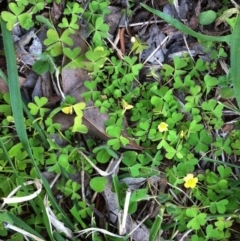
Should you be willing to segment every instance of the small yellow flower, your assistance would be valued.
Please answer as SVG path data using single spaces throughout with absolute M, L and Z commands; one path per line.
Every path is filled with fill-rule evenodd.
M 193 174 L 187 174 L 187 176 L 183 178 L 185 182 L 184 185 L 186 188 L 195 188 L 196 185 L 198 181 L 198 178 L 193 176 Z
M 127 110 L 131 109 L 135 106 L 131 105 L 130 105 L 123 99 L 122 98 L 122 103 L 121 101 L 123 108 L 122 114 L 124 114 L 126 111 Z
M 158 129 L 160 132 L 164 132 L 168 130 L 168 124 L 164 122 L 162 122 L 158 125 Z

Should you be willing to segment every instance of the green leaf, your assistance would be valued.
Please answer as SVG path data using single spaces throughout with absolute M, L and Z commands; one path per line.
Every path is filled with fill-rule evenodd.
M 8 23 L 7 24 L 6 26 L 9 31 L 11 31 L 13 29 L 14 25 L 17 21 L 17 17 L 11 13 L 6 11 L 2 11 L 1 16 L 4 21 Z
M 81 48 L 79 47 L 77 47 L 73 49 L 67 48 L 63 48 L 63 52 L 69 59 L 73 59 L 77 58 L 77 57 L 80 53 L 81 52 Z
M 58 32 L 54 29 L 49 29 L 47 32 L 47 37 L 44 41 L 44 44 L 47 45 L 51 45 L 56 42 L 59 41 L 59 37 Z
M 35 14 L 40 11 L 44 9 L 44 2 L 37 2 L 36 5 L 34 5 L 32 12 Z
M 187 227 L 190 228 L 195 229 L 193 230 L 198 230 L 202 227 L 200 226 L 204 226 L 206 224 L 207 220 L 207 214 L 203 213 L 201 213 L 197 215 L 192 219 L 188 222 Z
M 131 173 L 132 177 L 138 177 L 139 175 L 139 169 L 141 168 L 141 164 L 137 163 L 138 164 L 135 164 L 129 168 Z
M 217 167 L 217 169 L 222 179 L 226 178 L 227 177 L 232 174 L 232 169 L 229 167 L 225 167 L 221 165 Z
M 55 29 L 54 25 L 50 22 L 48 18 L 47 18 L 42 15 L 37 15 L 36 18 L 36 20 L 40 22 L 41 23 L 45 24 L 49 29 Z
M 113 150 L 118 150 L 120 147 L 120 143 L 119 139 L 111 139 L 107 141 L 107 144 L 110 146 L 112 146 Z
M 32 19 L 32 15 L 29 13 L 24 13 L 20 15 L 19 14 L 18 19 L 20 24 L 24 29 L 28 30 L 35 25 L 34 24 L 34 23 Z
M 213 229 L 213 225 L 208 225 L 206 228 L 207 237 L 208 239 L 211 238 L 218 238 L 219 236 L 219 231 L 217 229 Z M 221 230 L 220 228 L 219 230 Z
M 209 209 L 212 214 L 215 214 L 217 212 L 221 214 L 224 214 L 226 210 L 226 205 L 228 204 L 228 200 L 225 199 L 217 202 L 211 202 Z
M 111 156 L 106 149 L 102 149 L 98 152 L 96 157 L 98 162 L 101 163 L 107 163 L 110 159 Z
M 187 66 L 188 63 L 185 61 L 183 60 L 185 59 L 178 57 L 180 56 L 176 56 L 173 58 L 174 64 L 175 69 L 181 69 Z
M 208 11 L 201 12 L 199 15 L 199 23 L 202 25 L 208 25 L 214 22 L 217 17 L 217 13 L 215 11 L 211 10 L 206 10 Z
M 226 99 L 230 99 L 234 97 L 234 90 L 230 87 L 222 87 L 220 91 L 220 94 L 222 98 Z
M 73 41 L 71 37 L 69 35 L 71 34 L 69 30 L 70 29 L 66 29 L 62 34 L 60 38 L 61 41 L 66 44 L 70 46 L 74 45 L 73 44 Z
M 232 82 L 236 100 L 237 100 L 238 107 L 240 108 L 240 83 L 239 79 L 240 73 L 240 67 L 239 69 L 240 63 L 240 44 L 239 46 L 240 38 L 240 15 L 238 15 L 237 19 L 232 35 L 231 39 L 230 58 L 231 66 Z
M 107 183 L 107 179 L 104 177 L 95 177 L 91 179 L 90 183 L 90 187 L 96 192 L 103 192 Z
M 11 2 L 8 6 L 11 11 L 17 16 L 19 15 L 24 11 L 25 7 L 23 6 L 19 6 L 15 3 Z
M 74 105 L 73 106 L 74 111 L 78 117 L 82 117 L 83 115 L 83 110 L 85 109 L 86 105 L 84 102 L 79 102 L 81 103 L 78 103 Z
M 107 134 L 111 137 L 115 137 L 116 138 L 120 137 L 121 132 L 121 128 L 118 126 L 110 126 L 106 128 L 106 130 Z
M 36 96 L 35 95 L 34 100 L 38 107 L 42 107 L 46 104 L 48 103 L 48 99 L 45 97 L 38 98 L 40 97 Z
M 134 75 L 138 75 L 140 70 L 142 69 L 143 65 L 141 64 L 135 64 L 137 65 L 133 65 L 132 68 L 132 72 Z
M 163 70 L 165 70 L 164 73 L 165 76 L 168 77 L 172 75 L 175 69 L 171 66 L 167 64 L 163 64 Z
M 32 67 L 33 67 L 33 70 L 37 73 L 41 75 L 42 74 L 47 73 L 45 72 L 50 71 L 50 73 L 53 73 L 54 69 L 53 71 L 53 66 L 51 61 L 45 60 L 47 61 L 43 60 L 39 59 L 41 60 L 38 60 L 34 63 Z
M 222 42 L 224 41 L 228 43 L 228 45 L 231 41 L 231 35 L 223 36 L 209 36 L 198 33 L 194 31 L 176 19 L 172 18 L 173 17 L 169 15 L 155 9 L 151 8 L 146 5 L 142 3 L 141 2 L 141 6 L 158 16 L 177 29 L 183 32 L 184 33 L 203 41 Z M 239 37 L 240 39 L 240 35 L 239 33 Z M 236 27 L 238 28 L 240 27 Z
M 108 25 L 104 23 L 104 21 L 102 17 L 98 17 L 96 20 L 95 24 L 95 28 L 99 30 L 107 32 L 109 29 Z
M 88 132 L 88 128 L 84 125 L 82 123 L 82 117 L 80 116 L 76 116 L 74 119 L 74 124 L 72 130 L 72 132 L 77 132 L 85 134 Z
M 129 144 L 129 140 L 128 139 L 121 135 L 119 139 L 122 145 L 125 146 L 128 144 Z
M 212 90 L 215 85 L 216 87 L 218 83 L 218 79 L 207 74 L 207 75 L 204 76 L 204 80 L 206 87 L 205 85 L 206 89 L 206 92 L 207 94 Z
M 131 166 L 136 162 L 137 158 L 137 153 L 134 151 L 127 151 L 123 153 L 123 157 L 122 162 L 127 166 Z
M 233 220 L 227 220 L 221 217 L 219 217 L 217 222 L 214 223 L 217 228 L 221 231 L 222 231 L 226 228 L 228 228 L 232 226 L 233 222 Z
M 209 135 L 205 129 L 204 129 L 200 131 L 199 141 L 196 146 L 195 149 L 197 153 L 201 152 L 201 151 L 205 153 L 207 152 L 209 148 L 208 147 L 212 142 L 213 140 L 211 135 Z

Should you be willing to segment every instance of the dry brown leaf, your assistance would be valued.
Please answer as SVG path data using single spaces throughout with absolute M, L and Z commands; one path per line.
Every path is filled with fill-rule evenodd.
M 86 109 L 84 110 L 84 114 L 82 120 L 84 125 L 87 126 L 88 130 L 88 134 L 104 141 L 105 141 L 109 140 L 109 136 L 107 134 L 105 130 L 106 129 L 104 124 L 109 118 L 108 114 L 106 113 L 100 113 L 100 112 L 99 108 L 95 107 L 92 101 L 88 101 L 86 104 Z M 74 115 L 68 115 L 61 113 L 56 114 L 53 119 L 55 123 L 56 122 L 61 124 L 62 130 L 65 130 L 74 124 Z M 84 100 L 81 96 L 81 94 L 87 91 L 86 87 L 82 84 L 79 85 L 79 86 L 68 93 L 71 96 L 76 98 L 77 102 L 84 102 Z M 131 149 L 140 150 L 144 149 L 142 147 L 138 145 L 127 136 L 126 131 L 123 132 L 124 137 L 128 138 L 129 139 L 130 143 L 130 144 L 123 148 Z M 124 129 L 128 128 L 127 127 L 127 122 L 125 122 L 124 125 Z
M 190 28 L 192 29 L 196 29 L 198 26 L 199 25 L 198 16 L 201 11 L 201 1 L 199 0 L 198 1 L 195 7 L 195 15 L 194 13 L 190 20 L 189 25 Z
M 105 23 L 108 24 L 109 28 L 109 32 L 112 36 L 113 35 L 116 33 L 119 23 L 120 20 L 122 16 L 121 8 L 119 7 L 113 6 L 109 6 L 108 9 L 110 10 L 110 14 L 106 15 L 105 19 Z
M 69 95 L 76 98 L 77 103 L 80 102 L 85 102 L 81 95 L 83 93 L 88 91 L 84 85 L 84 80 L 90 80 L 90 77 L 87 72 L 83 69 L 78 68 L 76 69 L 71 69 L 65 68 L 62 72 L 62 81 L 63 91 L 65 95 Z M 109 119 L 108 113 L 100 113 L 99 108 L 94 107 L 94 103 L 90 101 L 86 103 L 87 108 L 84 110 L 83 123 L 89 129 L 88 134 L 89 134 L 102 140 L 105 141 L 109 140 L 109 136 L 105 133 L 105 127 L 104 123 Z M 72 126 L 74 121 L 74 115 L 68 115 L 61 113 L 56 114 L 53 119 L 55 123 L 56 122 L 61 124 L 62 130 L 65 130 Z M 74 44 L 73 48 L 78 46 L 80 46 L 82 50 L 82 54 L 87 51 L 87 46 L 81 34 L 77 33 L 72 35 Z M 128 138 L 126 132 L 125 132 L 124 136 L 129 139 L 130 142 L 131 143 L 124 148 L 139 150 L 142 150 L 142 147 L 139 146 L 133 141 Z M 125 121 L 124 127 L 126 130 L 127 124 Z
M 9 91 L 7 84 L 4 82 L 2 78 L 0 78 L 0 92 L 3 94 Z M 24 84 L 26 79 L 27 78 L 22 77 L 19 76 L 19 82 L 21 88 Z

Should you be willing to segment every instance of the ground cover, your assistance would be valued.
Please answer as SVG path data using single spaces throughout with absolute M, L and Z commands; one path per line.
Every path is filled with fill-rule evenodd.
M 0 210 L 0 237 L 5 240 L 200 240 L 238 240 L 239 206 L 239 161 L 240 150 L 239 109 L 240 103 L 238 78 L 240 25 L 239 6 L 233 1 L 161 1 L 157 2 L 145 1 L 141 4 L 137 1 L 83 1 L 19 0 L 1 4 L 1 25 L 2 43 L 0 80 L 0 146 L 0 195 L 2 199 Z

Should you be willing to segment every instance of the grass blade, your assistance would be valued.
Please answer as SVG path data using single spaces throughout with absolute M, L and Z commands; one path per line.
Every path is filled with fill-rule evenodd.
M 158 10 L 151 8 L 146 5 L 141 3 L 141 6 L 148 10 L 150 12 L 156 15 L 165 21 L 184 33 L 203 41 L 221 42 L 225 42 L 229 44 L 230 44 L 231 39 L 231 35 L 221 36 L 210 36 L 201 34 L 194 31 L 182 23 L 178 20 L 173 18 L 169 15 L 162 12 Z
M 42 239 L 44 238 L 42 237 L 33 229 L 19 218 L 13 214 L 5 210 L 4 211 L 0 211 L 0 221 L 6 223 L 4 222 L 9 223 L 15 225 L 20 228 L 21 228 L 30 233 Z
M 50 201 L 56 211 L 62 214 L 63 221 L 69 229 L 75 230 L 73 225 L 67 216 L 60 207 L 56 201 L 52 193 L 48 183 L 44 177 L 41 173 L 35 161 L 30 147 L 24 121 L 23 110 L 23 106 L 20 92 L 20 88 L 18 78 L 16 60 L 13 43 L 11 32 L 8 31 L 6 27 L 6 23 L 0 18 L 4 47 L 6 55 L 7 66 L 8 76 L 9 84 L 8 82 L 9 87 L 11 103 L 12 111 L 15 123 L 15 125 L 18 136 L 30 158 L 33 165 L 39 177 L 42 181 L 48 195 Z M 51 226 L 49 224 L 45 224 L 48 226 Z
M 230 57 L 231 61 L 231 65 L 232 81 L 235 96 L 239 109 L 240 107 L 240 78 L 240 43 L 240 16 L 238 15 L 234 28 L 232 35 L 231 44 Z
M 43 146 L 47 148 L 49 145 L 48 143 L 45 135 L 38 123 L 33 120 L 35 120 L 33 116 L 30 113 L 30 112 L 24 102 L 22 100 L 23 109 L 26 114 L 33 124 L 34 127 L 38 133 L 43 142 Z M 9 84 L 8 80 L 6 76 L 2 70 L 0 68 L 0 76 L 7 85 Z
M 155 218 L 155 220 L 150 230 L 149 241 L 153 241 L 156 240 L 156 237 L 159 232 L 161 228 L 162 222 L 163 220 L 164 208 L 160 208 L 160 212 Z

